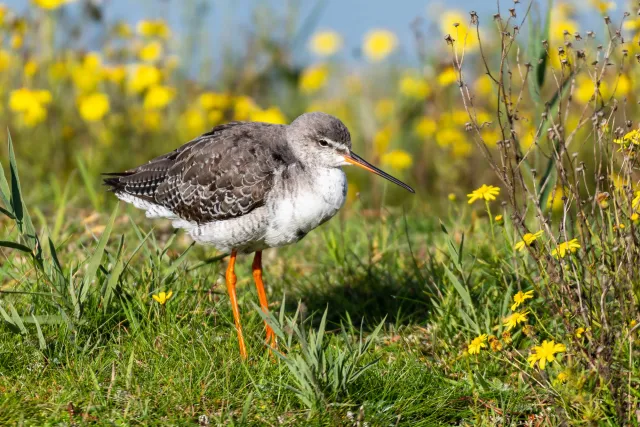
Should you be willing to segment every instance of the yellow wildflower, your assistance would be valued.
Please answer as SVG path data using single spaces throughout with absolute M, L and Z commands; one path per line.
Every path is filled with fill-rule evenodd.
M 384 98 L 377 101 L 375 107 L 374 111 L 376 118 L 380 121 L 384 121 L 389 119 L 393 117 L 396 109 L 396 104 L 394 100 L 389 98 Z
M 234 104 L 234 120 L 247 120 L 251 114 L 259 108 L 251 98 L 247 96 L 240 96 L 235 99 Z
M 475 81 L 474 85 L 474 89 L 477 94 L 484 97 L 488 96 L 492 94 L 494 90 L 494 83 L 492 79 L 488 75 L 484 74 Z
M 286 124 L 287 122 L 286 118 L 282 112 L 278 107 L 274 106 L 263 110 L 259 108 L 251 113 L 250 118 L 252 121 L 269 123 L 276 124 Z
M 486 348 L 487 346 L 485 342 L 487 339 L 487 334 L 482 334 L 477 337 L 473 339 L 471 343 L 468 346 L 468 353 L 471 354 L 479 354 L 479 353 L 482 348 Z
M 447 127 L 442 129 L 438 130 L 435 136 L 436 141 L 440 147 L 444 147 L 457 144 L 456 143 L 465 139 L 465 135 L 461 131 L 456 128 Z
M 423 138 L 429 138 L 437 131 L 437 126 L 436 121 L 428 117 L 422 116 L 415 126 L 415 131 L 417 135 Z
M 626 150 L 631 150 L 640 145 L 640 131 L 634 129 L 626 134 L 621 138 L 617 138 L 612 141 L 621 146 L 619 151 Z
M 172 297 L 173 293 L 171 290 L 168 292 L 160 292 L 160 293 L 156 295 L 152 295 L 152 298 L 161 305 L 165 305 L 168 300 Z
M 583 335 L 586 331 L 587 330 L 583 327 L 578 327 L 577 329 L 576 327 L 575 334 L 576 338 L 581 339 Z
M 514 303 L 511 307 L 512 312 L 513 311 L 522 304 L 523 304 L 525 300 L 534 298 L 533 297 L 533 290 L 529 290 L 531 291 L 524 292 L 520 291 L 513 297 Z
M 120 21 L 115 24 L 113 28 L 113 32 L 119 37 L 125 39 L 129 39 L 132 35 L 132 31 L 131 26 L 127 23 L 123 21 Z
M 515 312 L 506 318 L 505 317 L 503 325 L 507 327 L 508 330 L 510 330 L 517 326 L 519 323 L 523 323 L 527 321 L 527 316 L 529 312 L 530 311 L 526 311 L 522 312 Z
M 145 130 L 152 131 L 156 131 L 161 128 L 162 122 L 162 114 L 157 110 L 145 110 L 142 116 L 142 125 Z
M 311 94 L 316 92 L 320 89 L 325 86 L 328 79 L 329 69 L 327 65 L 321 64 L 320 65 L 310 66 L 303 71 L 299 81 L 299 87 L 302 92 L 307 94 Z
M 221 110 L 215 110 L 215 109 L 210 111 L 207 115 L 207 119 L 209 123 L 209 124 L 214 125 L 220 124 L 225 116 Z
M 512 343 L 511 333 L 508 331 L 504 331 L 502 334 L 502 338 L 505 343 L 506 344 L 508 345 Z
M 78 101 L 78 106 L 80 115 L 85 121 L 90 122 L 100 121 L 110 110 L 110 105 L 108 96 L 103 93 L 96 93 L 84 96 L 81 96 Z
M 632 208 L 638 210 L 636 209 L 640 209 L 640 191 L 637 191 L 636 190 L 634 199 L 632 201 Z
M 148 110 L 157 109 L 161 109 L 167 106 L 173 99 L 175 95 L 175 89 L 171 87 L 165 86 L 152 86 L 146 93 L 144 99 L 143 107 Z
M 442 87 L 448 86 L 458 81 L 458 75 L 453 67 L 448 67 L 442 71 L 438 76 L 438 82 Z
M 635 224 L 640 219 L 640 215 L 639 214 L 634 212 L 630 217 L 631 221 L 633 221 Z
M 205 119 L 202 113 L 199 109 L 195 108 L 190 108 L 181 115 L 179 120 L 185 139 L 201 134 L 205 130 L 206 126 Z
M 575 253 L 577 249 L 581 247 L 577 239 L 572 239 L 572 240 L 560 243 L 557 248 L 552 251 L 551 255 L 557 258 L 564 258 L 567 253 Z
M 496 200 L 496 196 L 498 196 L 500 192 L 500 187 L 488 186 L 483 184 L 481 187 L 475 190 L 471 193 L 467 195 L 469 199 L 468 203 L 471 204 L 478 200 L 482 200 L 491 201 Z
M 494 218 L 494 222 L 499 225 L 503 225 L 504 221 L 503 215 L 496 215 Z
M 31 127 L 40 123 L 46 119 L 47 113 L 45 106 L 50 103 L 52 98 L 50 92 L 46 90 L 31 90 L 24 88 L 11 91 L 9 101 L 9 108 L 18 114 L 24 125 Z
M 373 140 L 374 147 L 377 154 L 382 154 L 386 152 L 389 146 L 393 136 L 394 131 L 393 126 L 387 125 L 378 130 L 375 134 Z
M 15 50 L 16 50 L 20 49 L 23 45 L 24 39 L 22 35 L 20 34 L 15 34 L 11 37 L 10 42 L 10 47 Z
M 564 206 L 565 200 L 563 200 L 565 193 L 564 189 L 561 186 L 552 191 L 547 200 L 547 204 L 546 205 L 547 209 L 551 209 L 553 212 L 562 210 Z
M 129 89 L 135 93 L 139 93 L 150 87 L 158 84 L 161 79 L 161 73 L 159 69 L 152 65 L 144 64 L 139 64 L 134 70 L 129 81 Z
M 163 50 L 162 44 L 157 41 L 152 41 L 141 48 L 138 55 L 141 60 L 145 62 L 154 62 L 160 58 L 162 54 Z
M 10 66 L 12 62 L 12 56 L 8 51 L 0 49 L 0 72 L 7 70 Z
M 223 110 L 228 108 L 231 100 L 229 95 L 224 93 L 208 92 L 204 92 L 199 96 L 198 101 L 201 107 L 206 110 L 217 109 Z
M 34 4 L 41 8 L 49 10 L 57 9 L 66 3 L 69 3 L 75 0 L 32 0 Z
M 453 202 L 454 201 L 455 201 L 457 197 L 456 197 L 455 193 L 449 193 L 448 196 L 448 200 Z
M 103 76 L 102 69 L 102 63 L 100 55 L 92 52 L 87 54 L 79 65 L 75 63 L 71 71 L 71 76 L 75 85 L 81 92 L 88 93 L 95 91 L 98 84 Z
M 420 100 L 428 97 L 431 92 L 431 90 L 428 84 L 424 78 L 420 78 L 416 76 L 409 74 L 405 74 L 400 81 L 399 85 L 399 89 L 400 93 L 409 98 L 412 98 Z
M 126 69 L 122 66 L 114 66 L 112 67 L 108 67 L 103 70 L 104 76 L 106 80 L 111 82 L 115 84 L 119 84 L 123 82 L 126 76 Z
M 489 343 L 492 351 L 495 352 L 501 351 L 503 347 L 499 340 L 494 336 L 493 335 L 489 337 Z
M 524 234 L 522 240 L 516 243 L 514 247 L 514 249 L 521 251 L 524 250 L 525 246 L 531 246 L 536 240 L 539 237 L 543 234 L 543 230 L 541 230 L 534 233 L 528 233 Z
M 456 40 L 456 44 L 467 51 L 473 51 L 478 47 L 479 43 L 475 28 L 471 28 L 469 24 L 469 18 L 459 11 L 451 10 L 453 11 L 447 11 L 440 16 L 441 30 L 443 35 L 449 34 Z
M 312 52 L 319 56 L 331 56 L 341 49 L 343 43 L 343 39 L 337 32 L 328 30 L 315 33 L 310 40 L 309 47 Z
M 533 368 L 537 362 L 539 368 L 543 370 L 545 369 L 546 362 L 553 362 L 555 359 L 555 353 L 566 352 L 566 345 L 559 343 L 555 343 L 554 340 L 549 341 L 545 340 L 540 346 L 534 346 L 530 355 L 528 359 L 529 365 Z
M 384 59 L 395 50 L 398 42 L 397 36 L 391 31 L 383 29 L 369 31 L 365 36 L 363 46 L 363 51 L 366 57 L 373 62 L 377 62 Z
M 169 28 L 166 22 L 162 20 L 143 20 L 139 21 L 136 27 L 138 33 L 144 36 L 149 37 L 157 37 L 165 39 L 169 38 L 171 33 Z
M 383 155 L 381 159 L 382 163 L 389 165 L 392 169 L 403 170 L 409 168 L 413 162 L 412 156 L 408 152 L 401 150 L 393 150 Z
M 29 78 L 33 77 L 36 73 L 38 69 L 38 64 L 35 60 L 31 59 L 26 62 L 24 66 L 24 73 L 27 78 Z

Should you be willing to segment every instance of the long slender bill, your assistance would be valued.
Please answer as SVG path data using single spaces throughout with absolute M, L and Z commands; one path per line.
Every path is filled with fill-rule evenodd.
M 352 164 L 380 176 L 413 193 L 416 193 L 411 187 L 394 177 L 374 166 L 366 161 L 362 158 L 351 151 L 350 150 L 349 155 L 344 156 L 344 160 L 348 163 Z

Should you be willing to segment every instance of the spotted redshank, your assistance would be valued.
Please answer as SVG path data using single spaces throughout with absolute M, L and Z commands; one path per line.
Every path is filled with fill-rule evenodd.
M 383 177 L 413 193 L 411 187 L 372 165 L 351 151 L 350 132 L 340 120 L 328 114 L 314 112 L 301 115 L 289 125 L 278 125 L 256 122 L 233 122 L 217 127 L 171 152 L 156 158 L 141 166 L 121 173 L 108 173 L 104 181 L 119 199 L 146 211 L 147 218 L 169 218 L 175 228 L 184 228 L 197 243 L 212 245 L 221 251 L 231 253 L 225 276 L 242 358 L 247 357 L 236 294 L 235 260 L 238 253 L 255 253 L 252 268 L 261 308 L 267 314 L 268 305 L 262 277 L 262 251 L 268 248 L 284 246 L 299 241 L 310 231 L 334 216 L 346 201 L 347 181 L 341 166 L 355 165 Z M 275 334 L 265 321 L 267 341 L 271 346 L 275 346 Z

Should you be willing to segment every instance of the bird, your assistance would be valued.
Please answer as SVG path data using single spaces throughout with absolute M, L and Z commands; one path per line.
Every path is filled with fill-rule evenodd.
M 235 265 L 237 254 L 254 254 L 252 272 L 262 312 L 268 313 L 268 303 L 263 280 L 262 250 L 297 243 L 312 230 L 332 218 L 345 203 L 347 192 L 347 180 L 342 166 L 354 165 L 380 176 L 415 194 L 410 186 L 369 163 L 352 151 L 350 132 L 342 121 L 331 115 L 320 112 L 303 113 L 288 125 L 246 121 L 235 121 L 220 125 L 174 150 L 151 160 L 145 164 L 119 173 L 105 173 L 104 184 L 121 200 L 145 211 L 148 218 L 168 218 L 174 227 L 184 229 L 196 243 L 213 246 L 221 252 L 230 254 L 225 279 L 242 359 L 248 358 L 237 299 Z M 274 332 L 265 319 L 266 343 L 273 349 L 277 344 Z

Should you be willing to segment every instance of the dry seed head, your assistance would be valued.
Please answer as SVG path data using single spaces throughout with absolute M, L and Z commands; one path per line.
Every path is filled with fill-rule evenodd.
M 515 8 L 510 8 L 509 10 L 511 17 L 516 18 L 516 12 Z
M 476 12 L 477 11 L 471 11 L 470 14 L 471 20 L 471 24 L 476 25 L 478 24 L 478 16 Z
M 448 45 L 453 45 L 455 41 L 456 40 L 452 38 L 450 34 L 447 34 L 444 38 Z
M 575 37 L 576 41 L 578 41 L 582 40 L 582 38 L 579 32 L 575 32 L 574 35 L 574 39 Z
M 586 33 L 588 37 L 594 38 L 595 37 L 595 33 L 592 31 L 587 31 Z
M 605 16 L 604 18 L 604 22 L 607 24 L 610 24 L 611 22 L 611 20 L 609 16 Z

